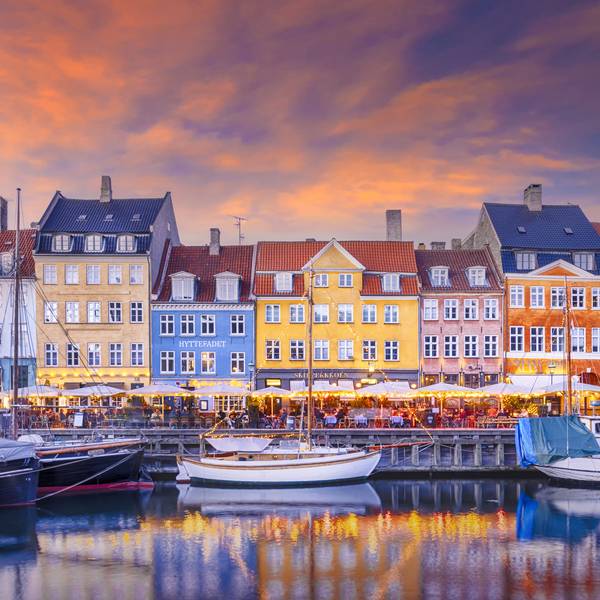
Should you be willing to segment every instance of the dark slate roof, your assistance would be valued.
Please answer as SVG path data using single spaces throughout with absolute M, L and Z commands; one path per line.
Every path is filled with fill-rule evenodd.
M 600 249 L 600 236 L 578 205 L 544 205 L 541 211 L 531 211 L 523 204 L 484 203 L 485 208 L 492 222 L 503 249 L 514 248 L 549 250 L 593 250 Z M 520 234 L 518 227 L 523 227 L 526 231 Z M 571 228 L 572 234 L 565 232 L 565 228 Z
M 33 251 L 36 239 L 36 230 L 32 229 L 27 229 L 20 232 L 19 248 L 22 259 L 21 274 L 22 277 L 33 277 L 35 274 L 35 268 L 33 256 Z M 0 231 L 0 254 L 14 249 L 15 239 L 15 230 L 7 230 L 5 231 Z M 12 271 L 10 275 L 12 278 Z
M 52 239 L 54 234 L 45 233 L 41 233 L 38 238 L 37 252 L 42 253 L 65 254 L 89 254 L 90 256 L 96 254 L 144 254 L 148 252 L 151 242 L 151 234 L 135 235 L 136 240 L 136 250 L 132 253 L 116 253 L 117 235 L 103 235 L 104 244 L 103 251 L 99 253 L 94 252 L 85 253 L 85 234 L 73 234 L 71 247 L 69 252 L 64 252 L 56 253 L 52 251 Z
M 573 265 L 573 255 L 568 252 L 536 252 L 537 264 L 537 268 L 545 266 L 559 260 L 563 260 Z M 526 272 L 528 271 L 518 270 L 516 266 L 516 260 L 514 251 L 510 250 L 501 250 L 502 267 L 504 272 L 507 273 L 513 273 Z M 595 275 L 600 275 L 600 252 L 595 252 L 595 269 L 589 272 Z

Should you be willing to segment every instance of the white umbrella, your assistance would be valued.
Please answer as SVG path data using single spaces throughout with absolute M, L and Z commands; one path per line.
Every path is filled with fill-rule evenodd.
M 34 385 L 32 386 L 25 387 L 17 389 L 17 396 L 20 398 L 34 397 L 41 398 L 49 398 L 61 396 L 62 392 L 60 389 L 54 387 L 42 385 Z M 12 396 L 12 393 L 8 393 L 7 396 Z
M 600 386 L 597 386 L 590 384 L 575 382 L 572 385 L 572 392 L 579 392 L 600 393 Z M 544 392 L 547 394 L 567 392 L 567 382 L 559 382 L 544 388 Z
M 269 386 L 261 389 L 255 390 L 250 394 L 255 397 L 270 396 L 277 396 L 281 397 L 293 395 L 293 392 L 282 388 L 273 386 Z
M 472 390 L 482 395 L 499 396 L 522 395 L 528 395 L 531 390 L 527 387 L 510 383 L 502 382 L 490 385 L 474 390 Z
M 208 386 L 194 390 L 194 395 L 203 396 L 245 396 L 249 394 L 248 390 L 244 387 L 236 386 L 224 383 L 218 383 L 213 386 Z
M 186 396 L 193 395 L 196 393 L 176 386 L 165 384 L 153 384 L 134 389 L 129 390 L 125 393 L 130 396 Z
M 435 384 L 423 387 L 408 392 L 407 395 L 412 397 L 425 396 L 434 396 L 440 394 L 449 395 L 453 393 L 457 395 L 472 394 L 476 391 L 471 388 L 445 383 L 437 383 Z
M 63 395 L 75 397 L 106 397 L 119 395 L 127 393 L 125 390 L 105 385 L 92 385 L 75 389 L 65 390 Z
M 326 393 L 341 393 L 345 395 L 352 395 L 355 393 L 353 389 L 351 389 L 326 382 L 316 382 L 313 384 L 312 391 L 313 394 Z M 296 390 L 294 390 L 294 394 L 299 395 L 305 395 L 309 392 L 308 386 L 304 386 Z
M 358 396 L 375 396 L 379 395 L 398 396 L 404 395 L 410 391 L 409 383 L 405 381 L 385 381 L 362 388 L 356 392 Z

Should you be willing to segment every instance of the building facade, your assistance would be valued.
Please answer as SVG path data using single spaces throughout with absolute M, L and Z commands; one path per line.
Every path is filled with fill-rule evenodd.
M 418 292 L 417 268 L 412 242 L 392 241 L 359 241 L 339 242 L 334 239 L 330 241 L 276 242 L 259 242 L 257 246 L 254 291 L 256 299 L 256 387 L 272 385 L 296 389 L 306 384 L 308 362 L 308 327 L 309 311 L 307 294 L 312 276 L 313 308 L 313 363 L 315 379 L 346 386 L 355 386 L 370 380 L 402 380 L 416 383 L 418 379 Z
M 37 379 L 39 383 L 72 388 L 97 382 L 129 390 L 149 383 L 151 368 L 150 341 L 150 309 L 151 291 L 169 248 L 180 245 L 170 193 L 159 198 L 113 199 L 110 178 L 105 176 L 102 181 L 100 198 L 87 200 L 68 198 L 57 192 L 40 220 L 34 258 L 39 290 L 36 307 L 39 318 Z
M 421 286 L 420 321 L 421 325 L 420 361 L 421 385 L 429 385 L 441 382 L 476 387 L 497 383 L 502 378 L 503 348 L 503 293 L 502 280 L 488 248 L 480 250 L 416 250 L 416 256 Z

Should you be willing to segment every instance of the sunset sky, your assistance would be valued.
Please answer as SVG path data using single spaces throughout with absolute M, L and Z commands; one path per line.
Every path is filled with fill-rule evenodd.
M 593 220 L 600 220 L 600 6 L 598 2 L 531 1 L 347 0 L 335 2 L 304 0 L 128 2 L 3 0 L 0 4 L 0 194 L 13 199 L 17 185 L 23 188 L 26 221 L 37 220 L 56 189 L 71 197 L 98 197 L 101 174 L 111 174 L 115 197 L 172 194 L 184 243 L 206 243 L 210 226 L 221 226 L 226 243 L 236 241 L 232 215 L 247 215 L 246 239 L 380 238 L 384 235 L 383 210 L 402 207 L 405 239 L 426 242 L 464 236 L 473 228 L 481 201 L 521 201 L 523 187 L 532 182 L 544 184 L 544 201 L 579 203 Z

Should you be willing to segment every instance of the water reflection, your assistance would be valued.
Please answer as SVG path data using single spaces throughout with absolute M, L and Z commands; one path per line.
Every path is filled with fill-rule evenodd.
M 599 598 L 600 581 L 597 569 L 600 515 L 600 494 L 594 491 L 553 488 L 539 481 L 385 481 L 340 487 L 249 491 L 167 486 L 153 491 L 56 498 L 34 509 L 0 513 L 0 586 L 3 598 L 176 598 L 274 599 L 279 598 L 474 598 Z

